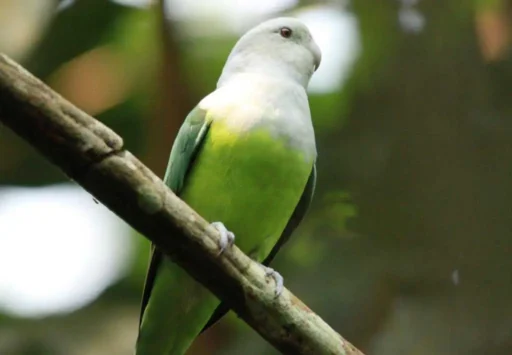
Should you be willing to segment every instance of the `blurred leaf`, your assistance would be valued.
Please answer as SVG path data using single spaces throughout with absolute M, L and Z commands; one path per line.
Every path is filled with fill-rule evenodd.
M 58 67 L 63 63 L 88 50 L 94 47 L 103 41 L 106 34 L 113 24 L 115 19 L 129 9 L 106 0 L 76 0 L 72 5 L 56 13 L 51 25 L 47 30 L 40 42 L 34 49 L 28 60 L 23 64 L 35 75 L 44 79 Z

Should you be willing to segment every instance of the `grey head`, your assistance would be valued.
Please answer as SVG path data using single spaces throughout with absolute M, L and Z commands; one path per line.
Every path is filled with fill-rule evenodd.
M 306 25 L 295 18 L 280 17 L 266 21 L 251 29 L 239 39 L 228 58 L 217 86 L 221 86 L 232 77 L 244 73 L 266 75 L 285 80 L 293 80 L 306 88 L 312 75 L 321 63 L 321 52 Z

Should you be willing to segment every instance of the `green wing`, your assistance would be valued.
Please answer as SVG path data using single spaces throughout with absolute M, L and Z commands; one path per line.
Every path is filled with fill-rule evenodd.
M 262 264 L 268 266 L 275 257 L 280 249 L 289 239 L 293 232 L 301 222 L 309 207 L 314 194 L 316 183 L 316 165 L 313 165 L 313 168 L 311 172 L 302 195 L 280 238 L 267 257 Z M 206 325 L 205 326 L 202 331 L 203 332 L 215 323 L 227 313 L 230 309 L 229 305 L 224 302 L 222 302 L 217 308 Z
M 313 165 L 313 167 L 307 182 L 303 193 L 294 211 L 281 236 L 277 243 L 273 248 L 270 253 L 267 257 L 263 262 L 264 265 L 268 266 L 272 261 L 275 257 L 280 249 L 290 238 L 295 229 L 296 229 L 304 217 L 309 208 L 315 191 L 316 183 L 316 165 Z
M 193 165 L 194 160 L 200 149 L 210 127 L 211 121 L 206 119 L 207 112 L 196 106 L 188 115 L 180 129 L 172 148 L 164 180 L 167 186 L 175 193 L 179 195 L 183 187 L 187 175 Z M 149 265 L 141 303 L 141 309 L 139 321 L 139 327 L 144 313 L 149 300 L 158 268 L 163 257 L 163 253 L 161 252 L 152 245 Z

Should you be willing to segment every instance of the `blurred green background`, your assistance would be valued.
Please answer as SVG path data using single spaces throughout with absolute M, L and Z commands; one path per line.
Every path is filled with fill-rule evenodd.
M 174 136 L 186 114 L 203 96 L 212 91 L 231 47 L 243 32 L 264 19 L 284 14 L 299 17 L 309 25 L 323 52 L 323 61 L 310 86 L 310 100 L 319 150 L 317 192 L 310 213 L 273 265 L 284 275 L 286 285 L 342 335 L 368 354 L 512 354 L 512 1 L 506 0 L 408 0 L 366 1 L 260 0 L 256 2 L 229 0 L 122 0 L 0 0 L 0 51 L 10 55 L 80 108 L 98 118 L 124 137 L 125 146 L 162 177 Z M 70 181 L 7 128 L 0 126 L 0 354 L 131 354 L 136 336 L 140 298 L 148 257 L 149 243 Z M 275 350 L 232 314 L 197 340 L 189 354 L 276 354 Z

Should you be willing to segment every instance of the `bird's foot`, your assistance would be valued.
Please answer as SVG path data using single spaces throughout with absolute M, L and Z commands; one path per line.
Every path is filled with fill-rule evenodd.
M 268 277 L 272 277 L 274 280 L 276 285 L 275 292 L 275 298 L 277 298 L 282 294 L 284 287 L 284 280 L 282 276 L 278 272 L 271 268 L 259 263 L 259 264 L 263 269 L 265 271 L 265 275 Z
M 233 245 L 235 240 L 235 234 L 228 230 L 222 222 L 214 222 L 210 225 L 215 228 L 220 234 L 219 248 L 220 250 L 218 255 L 221 255 L 227 248 L 228 247 Z

